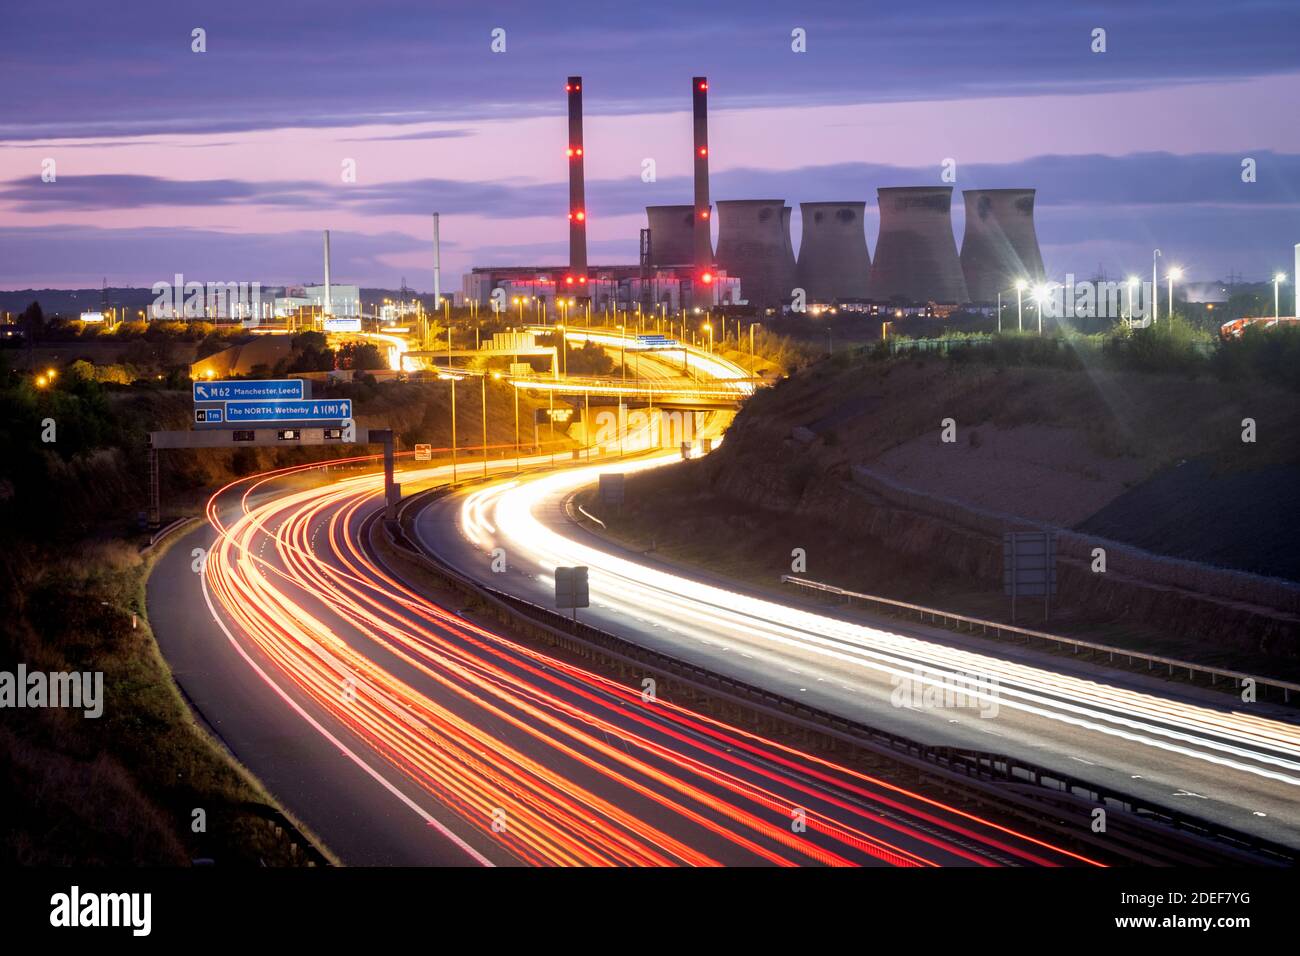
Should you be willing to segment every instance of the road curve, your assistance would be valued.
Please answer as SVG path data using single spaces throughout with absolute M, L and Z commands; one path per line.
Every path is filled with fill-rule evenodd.
M 662 701 L 497 633 L 425 597 L 391 573 L 372 545 L 378 524 L 380 478 L 371 474 L 303 488 L 296 468 L 236 482 L 211 497 L 207 528 L 172 548 L 149 583 L 149 609 L 153 626 L 183 688 L 238 756 L 347 862 L 507 865 L 1080 865 L 1091 861 L 956 808 Z M 402 472 L 404 487 L 443 480 L 444 467 Z M 190 546 L 212 537 L 199 575 L 189 572 Z
M 422 512 L 416 525 L 423 547 L 461 570 L 499 589 L 545 605 L 553 600 L 552 570 L 559 565 L 589 565 L 592 603 L 587 620 L 638 643 L 859 721 L 931 743 L 1005 753 L 1279 842 L 1300 847 L 1300 736 L 1293 710 L 1259 704 L 1234 706 L 1228 696 L 993 645 L 883 618 L 875 626 L 788 606 L 722 581 L 681 572 L 619 548 L 573 524 L 564 505 L 572 493 L 609 471 L 632 471 L 668 463 L 672 455 L 634 462 L 609 463 L 497 484 L 437 502 Z M 925 694 L 955 690 L 967 692 L 957 706 L 932 706 Z M 511 566 L 506 574 L 490 573 L 485 554 L 503 547 Z

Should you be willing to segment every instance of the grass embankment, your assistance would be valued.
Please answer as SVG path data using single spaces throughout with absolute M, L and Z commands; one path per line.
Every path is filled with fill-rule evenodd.
M 8 862 L 23 865 L 173 865 L 208 859 L 219 865 L 302 865 L 308 854 L 276 820 L 275 801 L 195 723 L 159 653 L 144 613 L 144 584 L 151 562 L 129 543 L 107 540 L 79 543 L 75 552 L 45 553 L 14 569 L 21 577 L 6 603 L 5 670 L 23 661 L 30 671 L 98 671 L 104 674 L 103 715 L 92 720 L 79 711 L 49 708 L 10 711 L 0 734 L 0 771 L 14 815 L 7 821 L 3 852 Z
M 277 822 L 277 804 L 192 717 L 153 639 L 145 613 L 144 589 L 152 558 L 142 557 L 135 516 L 146 508 L 147 470 L 145 434 L 151 428 L 187 428 L 189 394 L 151 387 L 117 387 L 63 373 L 45 390 L 15 375 L 0 383 L 0 439 L 11 452 L 0 468 L 0 614 L 6 622 L 0 642 L 0 670 L 103 672 L 104 716 L 89 720 L 80 710 L 8 709 L 0 733 L 0 781 L 9 809 L 1 851 L 6 862 L 25 865 L 176 865 L 209 858 L 219 865 L 295 865 L 308 857 Z M 209 489 L 246 474 L 339 455 L 340 448 L 167 451 L 162 466 L 164 517 L 197 512 Z M 423 441 L 442 448 L 450 444 L 450 391 L 447 383 L 375 385 L 360 383 L 336 389 L 357 401 L 359 428 L 393 426 L 401 448 Z M 489 444 L 514 446 L 514 394 L 501 384 L 488 382 Z M 458 445 L 481 445 L 481 394 L 477 381 L 458 385 Z M 532 440 L 532 410 L 546 402 L 522 395 L 519 408 L 525 444 Z M 196 809 L 205 813 L 204 832 L 196 832 Z M 54 423 L 53 441 L 42 441 L 49 420 Z

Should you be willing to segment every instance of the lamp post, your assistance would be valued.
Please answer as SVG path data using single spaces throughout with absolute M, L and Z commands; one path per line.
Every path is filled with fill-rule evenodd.
M 997 294 L 997 314 L 996 318 L 997 322 L 997 332 L 1001 333 L 1002 329 L 1001 325 L 1002 307 L 1002 293 L 1000 290 Z
M 1127 280 L 1126 284 L 1128 295 L 1128 312 L 1127 319 L 1129 327 L 1132 328 L 1133 315 L 1134 291 L 1140 282 L 1137 276 L 1130 276 Z
M 1018 331 L 1023 333 L 1023 293 L 1027 286 L 1027 282 L 1023 279 L 1015 281 L 1015 289 L 1017 293 L 1017 313 Z
M 1274 325 L 1277 325 L 1280 318 L 1280 303 L 1279 288 L 1280 284 L 1286 280 L 1286 274 L 1282 273 L 1276 273 L 1273 278 L 1275 305 L 1275 320 Z
M 1163 256 L 1161 249 L 1153 249 L 1152 290 L 1151 298 L 1152 314 L 1151 318 L 1153 326 L 1158 320 L 1158 279 L 1156 259 Z
M 451 388 L 451 414 L 452 436 L 452 484 L 455 485 L 457 478 L 457 465 L 456 448 L 457 444 L 456 431 L 456 379 L 454 375 L 449 375 L 449 379 Z
M 483 464 L 483 473 L 485 479 L 488 474 L 488 452 L 487 427 L 486 384 L 487 376 L 485 373 L 481 378 L 481 410 L 483 455 L 484 459 Z
M 1182 269 L 1175 267 L 1169 269 L 1167 276 L 1168 282 L 1168 314 L 1171 319 L 1173 315 L 1173 288 L 1175 279 L 1180 279 L 1182 276 Z

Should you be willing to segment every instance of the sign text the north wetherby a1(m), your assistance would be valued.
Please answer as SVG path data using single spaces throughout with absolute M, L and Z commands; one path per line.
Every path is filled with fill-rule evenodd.
M 310 399 L 311 393 L 303 379 L 283 379 L 279 380 L 239 380 L 195 381 L 192 386 L 194 403 L 207 402 L 246 401 L 266 400 L 270 401 Z
M 352 403 L 350 399 L 321 399 L 296 401 L 226 401 L 225 406 L 225 425 L 267 422 L 332 422 L 352 419 Z

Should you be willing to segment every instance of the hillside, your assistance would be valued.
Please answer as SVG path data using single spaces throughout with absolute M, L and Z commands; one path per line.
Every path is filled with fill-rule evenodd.
M 1010 363 L 964 354 L 884 358 L 878 350 L 860 350 L 821 361 L 758 395 L 741 411 L 721 447 L 704 459 L 637 476 L 629 482 L 629 504 L 621 514 L 597 511 L 615 534 L 663 555 L 768 584 L 789 569 L 792 548 L 808 551 L 808 577 L 878 594 L 1004 620 L 1009 609 L 1000 589 L 1002 531 L 1046 525 L 1062 532 L 1061 590 L 1051 629 L 1191 654 L 1199 641 L 1230 630 L 1234 655 L 1249 647 L 1267 655 L 1296 653 L 1300 568 L 1292 541 L 1300 507 L 1300 396 L 1283 385 L 1213 374 L 1209 365 L 1175 374 L 1134 370 L 1091 353 L 1039 362 Z M 1090 550 L 1100 545 L 1109 552 L 1108 572 L 1090 573 Z M 1255 419 L 1256 442 L 1242 442 L 1242 419 Z M 945 419 L 951 419 L 951 443 L 943 440 Z

